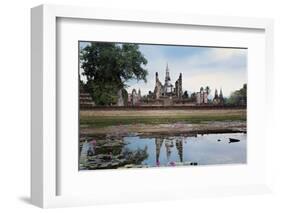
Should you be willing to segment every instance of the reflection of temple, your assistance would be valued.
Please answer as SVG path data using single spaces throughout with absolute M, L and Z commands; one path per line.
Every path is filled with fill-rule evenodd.
M 180 162 L 183 162 L 183 139 L 177 139 L 176 142 L 176 146 L 180 160 Z
M 168 139 L 165 140 L 166 155 L 167 160 L 170 161 L 171 151 L 172 153 L 171 149 L 174 145 L 173 146 L 173 141 Z
M 156 151 L 156 163 L 158 164 L 159 163 L 159 159 L 161 147 L 163 143 L 163 139 L 161 138 L 157 138 L 155 139 Z
M 160 163 L 160 155 L 162 144 L 164 143 L 165 150 L 166 156 L 167 161 L 169 161 L 174 145 L 174 143 L 181 163 L 182 161 L 183 163 L 183 139 L 181 138 L 176 139 L 176 141 L 173 140 L 175 139 L 169 139 L 157 138 L 155 139 L 156 151 L 156 164 L 159 165 Z

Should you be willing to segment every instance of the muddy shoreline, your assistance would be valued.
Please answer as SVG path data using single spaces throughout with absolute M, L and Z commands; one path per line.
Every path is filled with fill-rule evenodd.
M 145 124 L 125 125 L 111 126 L 103 128 L 86 127 L 80 128 L 80 139 L 86 137 L 94 137 L 98 138 L 111 137 L 119 138 L 133 135 L 137 135 L 141 137 L 148 137 L 152 136 L 156 137 L 167 136 L 195 136 L 198 134 L 208 134 L 231 133 L 247 133 L 247 128 L 246 121 L 225 121 L 221 122 L 206 122 L 198 124 L 179 123 L 169 124 L 159 124 L 155 125 L 153 124 Z

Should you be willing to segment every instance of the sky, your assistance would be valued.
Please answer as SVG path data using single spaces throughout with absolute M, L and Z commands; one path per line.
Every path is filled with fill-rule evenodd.
M 174 86 L 181 72 L 182 74 L 182 81 L 183 91 L 187 90 L 190 93 L 199 91 L 201 86 L 205 87 L 208 86 L 211 88 L 211 95 L 213 96 L 215 89 L 222 89 L 223 95 L 227 97 L 234 91 L 242 88 L 243 84 L 247 82 L 247 49 L 225 48 L 205 47 L 183 46 L 153 45 L 146 45 L 140 44 L 139 48 L 143 55 L 144 55 L 148 62 L 144 68 L 148 70 L 147 83 L 141 81 L 131 80 L 127 82 L 128 87 L 127 89 L 129 93 L 134 89 L 141 89 L 142 95 L 148 94 L 148 90 L 153 91 L 155 86 L 155 73 L 158 72 L 160 81 L 164 84 L 166 66 L 168 62 L 170 72 L 171 82 Z M 85 43 L 80 42 L 80 47 L 85 46 Z

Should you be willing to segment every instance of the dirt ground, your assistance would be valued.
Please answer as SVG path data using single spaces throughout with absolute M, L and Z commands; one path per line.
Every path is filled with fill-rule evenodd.
M 187 109 L 189 110 L 96 110 L 80 111 L 80 136 L 102 136 L 100 137 L 109 136 L 126 136 L 131 134 L 146 135 L 173 135 L 177 134 L 184 135 L 198 134 L 217 133 L 246 132 L 247 127 L 246 120 L 246 109 L 211 109 L 193 110 Z
M 155 125 L 147 124 L 125 125 L 113 126 L 102 128 L 92 128 L 94 127 L 80 129 L 80 136 L 100 136 L 102 137 L 107 136 L 118 137 L 127 136 L 135 132 L 138 135 L 181 135 L 185 135 L 185 136 L 197 134 L 220 133 L 228 133 L 241 132 L 246 133 L 246 122 L 241 121 L 237 122 L 209 122 L 198 124 L 183 124 L 179 123 L 171 124 L 163 124 Z
M 199 116 L 210 115 L 230 115 L 228 114 L 237 115 L 246 115 L 246 110 L 244 109 L 215 109 L 209 110 L 211 109 L 192 110 L 188 109 L 190 110 L 86 110 L 80 111 L 80 115 L 81 117 L 102 116 L 145 116 L 143 117 L 150 116 L 165 116 L 186 115 Z

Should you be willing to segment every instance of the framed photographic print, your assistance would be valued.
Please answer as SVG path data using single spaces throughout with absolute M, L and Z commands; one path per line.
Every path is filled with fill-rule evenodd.
M 91 204 L 173 199 L 203 196 L 262 193 L 270 191 L 265 148 L 269 145 L 269 132 L 263 129 L 270 129 L 272 116 L 267 113 L 272 105 L 272 99 L 268 94 L 272 87 L 272 20 L 264 19 L 207 16 L 194 16 L 183 14 L 167 14 L 136 11 L 107 10 L 98 8 L 91 8 L 44 5 L 32 9 L 32 164 L 32 187 L 31 191 L 32 203 L 42 207 L 85 205 Z
M 219 47 L 185 46 L 145 44 L 79 41 L 80 68 L 79 77 L 79 113 L 80 117 L 79 122 L 79 170 L 84 170 L 130 168 L 142 168 L 166 166 L 233 164 L 246 163 L 247 126 L 246 122 L 247 108 L 247 48 Z

